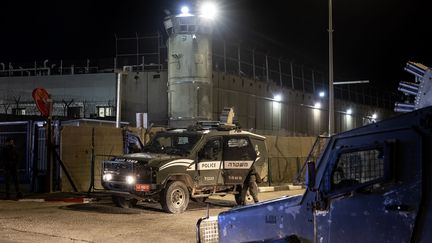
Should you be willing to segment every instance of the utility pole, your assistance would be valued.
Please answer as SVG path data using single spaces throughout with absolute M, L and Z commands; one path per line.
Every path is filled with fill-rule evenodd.
M 332 36 L 334 29 L 333 31 L 332 20 L 332 0 L 329 0 L 328 4 L 328 10 L 329 14 L 328 18 L 328 22 L 329 28 L 328 26 L 329 40 L 329 125 L 329 129 L 328 131 L 331 136 L 334 132 L 334 97 L 333 82 L 334 78 L 333 73 L 333 40 Z

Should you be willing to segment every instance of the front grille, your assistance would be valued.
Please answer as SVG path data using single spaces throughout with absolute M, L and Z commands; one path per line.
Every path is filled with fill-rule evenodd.
M 126 176 L 131 175 L 136 176 L 136 183 L 154 183 L 155 179 L 153 175 L 152 168 L 148 166 L 146 162 L 138 162 L 132 163 L 134 162 L 120 161 L 103 161 L 103 173 L 108 173 L 112 174 L 112 180 L 110 181 L 117 182 L 124 182 Z
M 210 217 L 207 219 L 202 220 L 199 226 L 200 236 L 200 242 L 204 243 L 208 243 L 219 242 L 218 223 L 217 215 L 212 217 Z
M 119 175 L 128 175 L 132 173 L 133 171 L 133 163 L 127 162 L 121 161 L 123 162 L 111 161 L 104 161 L 103 164 L 104 171 L 108 171 L 114 174 L 114 178 L 115 177 Z

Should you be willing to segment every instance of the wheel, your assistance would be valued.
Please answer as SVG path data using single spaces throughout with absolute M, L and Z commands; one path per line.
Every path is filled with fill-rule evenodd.
M 112 199 L 115 204 L 119 207 L 124 208 L 132 208 L 137 205 L 138 200 L 133 198 L 127 199 L 124 197 L 116 196 L 112 196 Z
M 168 183 L 166 188 L 162 191 L 161 200 L 161 205 L 165 212 L 176 214 L 179 213 L 183 213 L 186 209 L 189 203 L 189 196 L 190 198 L 189 192 L 185 184 L 181 181 L 173 181 Z

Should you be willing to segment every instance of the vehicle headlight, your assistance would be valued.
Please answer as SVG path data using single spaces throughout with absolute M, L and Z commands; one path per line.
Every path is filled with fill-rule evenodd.
M 134 184 L 135 182 L 135 177 L 133 176 L 126 176 L 126 182 L 129 184 Z
M 106 181 L 111 181 L 113 177 L 113 175 L 111 174 L 104 174 L 103 176 L 103 180 Z
M 201 219 L 198 223 L 198 231 L 199 242 L 203 243 L 218 242 L 219 242 L 218 220 L 218 216 L 212 216 L 206 219 Z

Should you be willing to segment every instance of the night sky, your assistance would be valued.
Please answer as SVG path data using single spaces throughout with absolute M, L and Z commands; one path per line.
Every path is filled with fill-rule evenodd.
M 76 1 L 2 1 L 0 57 L 0 62 L 31 62 L 35 60 L 42 61 L 46 59 L 77 59 L 114 57 L 114 35 L 126 37 L 138 34 L 143 35 L 164 31 L 162 23 L 165 8 L 175 12 L 184 1 L 152 0 L 130 1 Z M 353 0 L 349 1 L 333 0 L 334 54 L 334 71 L 336 80 L 360 80 L 369 79 L 375 87 L 396 91 L 396 83 L 401 80 L 414 81 L 413 77 L 402 70 L 407 61 L 419 62 L 432 67 L 432 33 L 430 12 L 432 4 L 428 1 L 412 0 L 408 1 L 394 0 Z M 323 0 L 277 1 L 232 0 L 219 0 L 221 15 L 218 34 L 229 40 L 239 40 L 275 56 L 280 56 L 328 72 L 328 2 Z

